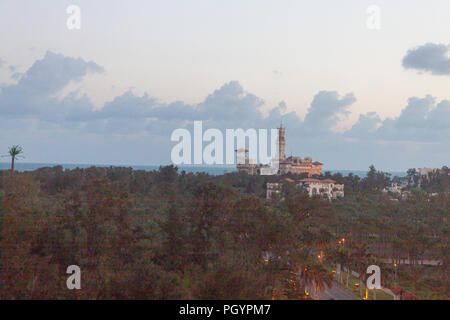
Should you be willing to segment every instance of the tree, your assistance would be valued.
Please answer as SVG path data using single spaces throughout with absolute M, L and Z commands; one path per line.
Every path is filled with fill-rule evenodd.
M 349 280 L 350 274 L 352 270 L 353 264 L 353 256 L 354 254 L 351 248 L 349 247 L 344 247 L 340 250 L 343 250 L 344 264 L 344 265 L 347 270 L 346 282 L 346 286 L 348 289 L 349 284 Z
M 360 296 L 362 296 L 362 290 L 363 284 L 366 278 L 366 271 L 369 264 L 370 255 L 368 252 L 367 244 L 363 243 L 360 243 L 355 245 L 354 250 L 355 266 L 357 269 L 358 274 L 359 272 L 359 280 Z
M 297 277 L 299 285 L 305 289 L 305 294 L 309 295 L 308 288 L 313 287 L 313 298 L 316 299 L 318 291 L 322 291 L 328 287 L 332 287 L 333 281 L 333 275 L 320 263 L 314 263 L 308 262 L 303 265 L 300 265 L 298 272 L 294 273 Z
M 313 282 L 313 278 L 309 264 L 307 264 L 303 266 L 301 264 L 300 268 L 297 273 L 294 274 L 298 277 L 299 286 L 304 288 L 305 290 L 305 295 L 309 295 L 309 289 L 311 286 Z
M 11 171 L 14 171 L 15 164 L 15 160 L 22 156 L 21 155 L 23 152 L 23 150 L 21 146 L 17 145 L 13 145 L 13 146 L 9 148 L 8 157 L 11 157 Z
M 366 177 L 363 179 L 363 183 L 367 191 L 373 191 L 380 190 L 389 185 L 389 184 L 391 180 L 390 178 L 391 174 L 380 171 L 377 171 L 374 166 L 375 165 L 371 165 L 368 172 Z
M 407 174 L 408 182 L 409 185 L 416 184 L 417 184 L 418 177 L 418 173 L 415 168 L 411 168 L 407 170 Z
M 338 275 L 337 273 L 337 280 L 340 284 L 341 283 L 343 282 L 343 278 L 344 266 L 346 266 L 348 262 L 347 260 L 347 256 L 345 248 L 341 247 L 337 247 L 339 248 L 334 248 L 329 254 L 329 258 L 330 258 L 337 264 L 335 265 L 340 265 L 340 271 Z
M 323 291 L 327 287 L 331 287 L 332 285 L 332 281 L 333 277 L 325 268 L 322 264 L 313 264 L 310 269 L 311 277 L 313 283 L 314 289 L 314 297 L 316 300 L 317 296 L 317 292 L 319 291 Z

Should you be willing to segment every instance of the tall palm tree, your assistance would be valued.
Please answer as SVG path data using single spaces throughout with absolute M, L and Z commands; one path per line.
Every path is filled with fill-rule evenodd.
M 331 287 L 333 282 L 332 280 L 333 278 L 332 274 L 331 274 L 326 270 L 322 264 L 315 264 L 311 266 L 310 274 L 311 272 L 311 277 L 314 287 L 314 298 L 318 297 L 317 296 L 317 292 L 319 291 L 323 291 L 327 287 Z
M 296 284 L 298 285 L 298 288 L 302 288 L 306 297 L 308 297 L 310 292 L 309 288 L 312 286 L 312 280 L 310 272 L 310 266 L 312 262 L 312 247 L 301 245 L 295 249 L 291 256 L 292 260 L 290 261 L 291 269 L 291 274 L 293 274 L 296 280 Z
M 344 249 L 345 268 L 347 269 L 346 285 L 347 289 L 349 285 L 349 280 L 350 274 L 352 270 L 353 264 L 353 259 L 354 253 L 352 249 L 353 248 L 347 247 Z
M 13 145 L 13 146 L 9 148 L 9 154 L 5 156 L 11 157 L 11 171 L 14 171 L 15 161 L 16 159 L 20 158 L 23 151 L 22 147 L 18 145 Z
M 344 249 L 340 247 L 338 247 L 336 253 L 336 260 L 337 262 L 340 266 L 340 272 L 338 276 L 338 282 L 341 283 L 343 282 L 343 276 L 344 268 L 347 264 L 347 257 Z
M 354 254 L 355 264 L 354 264 L 357 269 L 356 271 L 359 273 L 359 280 L 360 296 L 362 296 L 362 288 L 364 284 L 363 284 L 366 278 L 366 271 L 369 264 L 370 255 L 368 252 L 367 244 L 363 243 L 360 243 L 355 245 L 354 250 Z
M 300 266 L 300 270 L 296 273 L 294 274 L 298 277 L 299 285 L 299 286 L 304 288 L 305 290 L 305 295 L 309 295 L 309 289 L 311 286 L 313 282 L 312 278 L 311 269 L 309 265 L 303 265 L 305 266 Z
M 333 283 L 333 275 L 320 263 L 315 263 L 311 264 L 307 264 L 301 267 L 299 271 L 294 274 L 298 277 L 299 285 L 305 288 L 305 294 L 310 294 L 308 288 L 312 288 L 310 287 L 313 286 L 313 298 L 316 299 L 318 291 L 323 291 L 327 287 L 331 287 Z

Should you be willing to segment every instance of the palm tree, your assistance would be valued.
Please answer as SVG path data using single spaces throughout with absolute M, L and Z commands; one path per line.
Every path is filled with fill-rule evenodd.
M 350 274 L 352 270 L 353 264 L 353 258 L 354 254 L 351 248 L 349 247 L 343 248 L 344 249 L 343 256 L 344 254 L 345 267 L 347 270 L 346 285 L 347 289 L 349 285 L 349 280 Z
M 362 288 L 366 279 L 367 276 L 366 271 L 368 266 L 371 259 L 371 257 L 368 251 L 368 248 L 366 243 L 358 243 L 360 244 L 355 244 L 354 251 L 355 267 L 358 269 L 356 270 L 359 274 L 359 280 L 360 296 L 362 296 Z
M 292 261 L 293 271 L 292 273 L 296 276 L 298 283 L 299 288 L 303 288 L 306 297 L 310 296 L 310 288 L 312 284 L 312 277 L 310 272 L 311 268 L 310 267 L 312 259 L 312 248 L 304 245 L 297 248 L 293 256 L 294 260 Z
M 299 272 L 295 273 L 294 274 L 298 277 L 299 285 L 305 289 L 305 295 L 309 296 L 309 289 L 311 285 L 313 282 L 312 278 L 311 269 L 309 265 L 304 265 L 306 266 L 300 266 L 300 268 Z
M 348 265 L 347 264 L 347 256 L 344 248 L 338 247 L 336 253 L 336 261 L 340 266 L 340 272 L 337 279 L 339 283 L 341 283 L 343 282 L 343 278 L 344 266 Z
M 333 282 L 332 283 L 333 276 L 326 270 L 322 264 L 313 264 L 310 271 L 312 281 L 314 286 L 314 298 L 318 297 L 317 296 L 317 292 L 319 291 L 323 291 L 327 287 L 331 287 Z
M 315 300 L 317 297 L 317 292 L 323 290 L 327 287 L 331 287 L 333 283 L 333 275 L 320 263 L 315 263 L 311 264 L 302 265 L 298 273 L 293 273 L 298 277 L 299 285 L 305 288 L 305 294 L 308 295 L 310 294 L 308 290 L 312 284 L 314 292 L 313 297 Z
M 24 156 L 21 156 L 22 152 L 23 154 L 23 150 L 21 146 L 17 145 L 13 145 L 13 146 L 9 148 L 9 151 L 7 157 L 11 157 L 11 171 L 14 171 L 15 161 L 17 159 Z

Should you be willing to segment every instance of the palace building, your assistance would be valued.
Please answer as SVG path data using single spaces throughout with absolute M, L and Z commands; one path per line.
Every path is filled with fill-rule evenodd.
M 301 157 L 286 157 L 285 152 L 285 129 L 281 124 L 278 130 L 278 158 L 271 166 L 258 164 L 253 160 L 248 158 L 248 151 L 243 149 L 237 150 L 238 154 L 240 153 L 243 158 L 245 159 L 242 164 L 237 164 L 237 170 L 240 172 L 245 172 L 251 175 L 270 175 L 279 174 L 281 175 L 290 173 L 295 174 L 301 174 L 306 173 L 309 177 L 322 174 L 322 168 L 323 164 L 317 161 L 312 162 L 312 158 L 306 156 L 303 160 Z

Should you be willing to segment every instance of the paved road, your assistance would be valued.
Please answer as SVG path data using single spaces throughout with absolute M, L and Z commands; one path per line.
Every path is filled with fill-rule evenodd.
M 333 283 L 335 284 L 330 288 L 326 288 L 323 292 L 319 292 L 317 300 L 360 300 L 359 298 L 340 287 L 337 283 Z
M 383 288 L 385 287 L 381 288 L 381 290 L 385 292 L 387 294 L 391 295 L 394 299 L 395 301 L 395 296 L 393 292 L 388 288 Z M 359 278 L 359 273 L 355 272 L 356 271 L 351 271 L 351 273 L 354 277 Z

